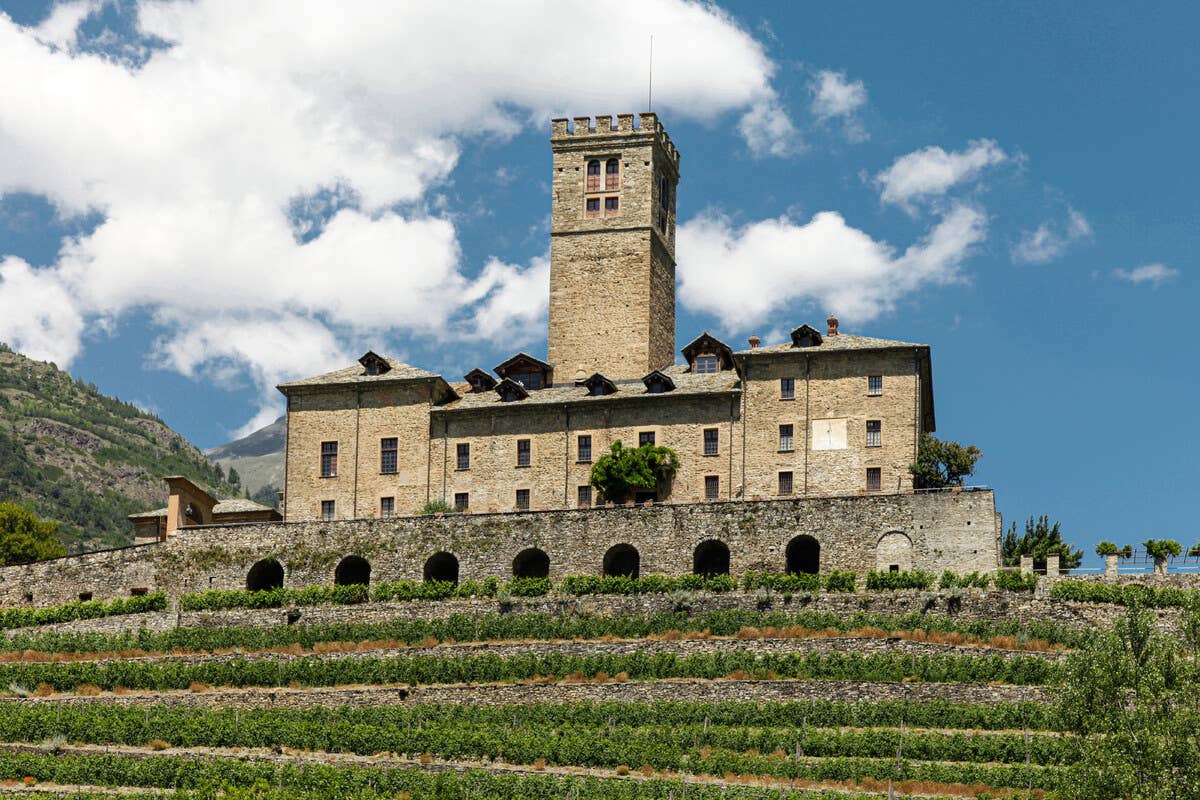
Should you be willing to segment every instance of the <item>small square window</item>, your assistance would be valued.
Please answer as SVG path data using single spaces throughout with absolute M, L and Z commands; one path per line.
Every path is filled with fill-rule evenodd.
M 394 497 L 382 497 L 381 499 L 380 514 L 381 518 L 388 518 L 394 515 Z
M 381 438 L 381 463 L 380 468 L 382 474 L 393 474 L 397 473 L 398 467 L 398 438 Z
M 711 475 L 705 477 L 705 499 L 711 500 L 718 499 L 720 494 L 720 485 L 719 476 Z
M 868 420 L 866 423 L 866 447 L 881 447 L 881 420 Z
M 871 467 L 866 469 L 866 487 L 868 491 L 881 491 L 881 468 L 875 467 Z
M 872 375 L 868 377 L 868 396 L 881 396 L 883 393 L 883 375 Z
M 592 505 L 592 487 L 589 485 L 578 486 L 577 493 L 577 507 L 582 508 L 590 508 Z
M 522 439 L 517 441 L 517 467 L 524 467 L 530 466 L 531 460 L 531 440 L 527 439 Z
M 596 218 L 600 216 L 600 198 L 588 198 L 586 201 L 586 216 L 589 218 Z
M 578 461 L 582 463 L 590 463 L 592 460 L 592 437 L 589 435 L 580 435 L 578 438 Z
M 793 400 L 795 397 L 795 382 L 794 378 L 781 378 L 780 383 L 780 398 L 783 400 Z
M 517 510 L 526 511 L 530 508 L 530 489 L 517 489 L 515 495 L 516 495 L 515 502 Z
M 336 477 L 337 471 L 338 444 L 335 440 L 334 442 L 322 442 L 321 447 L 321 460 L 320 464 L 321 472 L 321 477 Z
M 607 217 L 617 216 L 619 211 L 619 199 L 615 197 L 609 197 L 604 199 L 604 215 Z
M 794 485 L 793 482 L 793 472 L 789 471 L 782 471 L 778 473 L 778 495 L 789 495 L 793 494 Z
M 470 443 L 458 443 L 456 446 L 456 468 L 459 470 L 466 470 L 470 469 Z
M 331 500 L 326 500 L 321 502 L 321 508 L 322 520 L 327 522 L 335 520 L 335 501 Z
M 717 356 L 713 355 L 705 355 L 696 357 L 694 371 L 698 374 L 716 374 L 719 370 L 719 360 Z
M 468 510 L 469 506 L 469 492 L 454 493 L 454 506 L 457 511 L 464 512 Z
M 651 431 L 639 432 L 638 442 L 639 446 L 650 445 L 655 445 L 655 432 Z
M 710 456 L 718 455 L 719 449 L 719 433 L 717 428 L 709 428 L 703 430 L 703 436 L 704 456 Z
M 789 452 L 794 450 L 794 428 L 792 424 L 779 425 L 779 451 Z

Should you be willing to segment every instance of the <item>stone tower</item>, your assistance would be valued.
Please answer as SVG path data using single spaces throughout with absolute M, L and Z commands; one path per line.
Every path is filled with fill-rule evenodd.
M 636 379 L 674 362 L 675 297 L 675 201 L 679 172 L 679 154 L 654 113 L 643 113 L 636 128 L 634 114 L 618 114 L 616 127 L 609 116 L 575 118 L 573 129 L 565 118 L 552 120 L 553 181 L 548 359 L 560 384 L 598 372 L 611 379 Z

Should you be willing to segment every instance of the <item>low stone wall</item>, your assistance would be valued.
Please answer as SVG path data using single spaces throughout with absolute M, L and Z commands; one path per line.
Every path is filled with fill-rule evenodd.
M 990 571 L 998 565 L 994 499 L 991 491 L 955 492 L 684 504 L 518 513 L 475 514 L 325 522 L 264 523 L 186 528 L 168 541 L 0 569 L 0 605 L 50 605 L 78 599 L 83 592 L 98 600 L 129 596 L 133 589 L 161 590 L 173 595 L 204 590 L 246 588 L 249 569 L 259 560 L 275 558 L 284 568 L 286 586 L 329 585 L 341 560 L 351 554 L 368 560 L 373 582 L 423 578 L 426 561 L 437 552 L 451 553 L 457 560 L 460 579 L 511 578 L 516 555 L 537 548 L 548 556 L 550 578 L 601 573 L 605 553 L 617 544 L 631 544 L 639 553 L 641 574 L 685 574 L 693 571 L 693 554 L 699 544 L 715 539 L 728 546 L 730 571 L 735 576 L 752 569 L 779 572 L 787 567 L 786 547 L 796 536 L 811 536 L 820 546 L 819 566 L 824 571 L 836 568 L 863 573 L 877 566 L 876 546 L 885 534 L 899 533 L 911 543 L 912 565 L 925 570 Z

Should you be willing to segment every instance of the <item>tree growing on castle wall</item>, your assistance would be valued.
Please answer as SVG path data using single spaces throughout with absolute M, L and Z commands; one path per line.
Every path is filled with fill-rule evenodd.
M 599 458 L 592 467 L 590 481 L 598 490 L 605 501 L 623 504 L 635 490 L 655 491 L 660 481 L 670 481 L 678 469 L 679 463 L 677 452 L 667 447 L 647 444 L 636 448 L 625 448 L 618 439 L 612 445 L 609 453 Z
M 943 441 L 928 433 L 923 433 L 919 442 L 917 462 L 908 467 L 916 489 L 937 489 L 964 485 L 964 479 L 973 475 L 977 461 L 984 455 L 974 444 L 965 446 L 956 441 Z
M 55 538 L 58 526 L 56 522 L 40 520 L 33 512 L 12 502 L 0 502 L 0 564 L 6 565 L 27 563 L 67 555 L 66 550 Z
M 1021 555 L 1033 555 L 1035 569 L 1044 569 L 1047 556 L 1057 554 L 1060 558 L 1060 568 L 1066 570 L 1077 568 L 1081 562 L 1083 553 L 1081 549 L 1074 549 L 1067 543 L 1063 541 L 1059 522 L 1050 523 L 1047 515 L 1036 518 L 1031 516 L 1026 522 L 1023 535 L 1018 536 L 1015 521 L 1011 526 L 1002 543 L 1002 558 L 1004 566 L 1016 567 L 1020 565 Z

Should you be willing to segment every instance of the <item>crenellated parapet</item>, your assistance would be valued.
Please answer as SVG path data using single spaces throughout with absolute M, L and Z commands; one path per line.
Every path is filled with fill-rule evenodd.
M 653 136 L 678 170 L 680 155 L 655 112 L 644 112 L 638 115 L 632 114 L 617 114 L 615 125 L 613 115 L 582 116 L 571 118 L 556 118 L 551 121 L 551 138 L 554 143 L 569 141 L 597 141 L 604 137 L 638 135 Z

